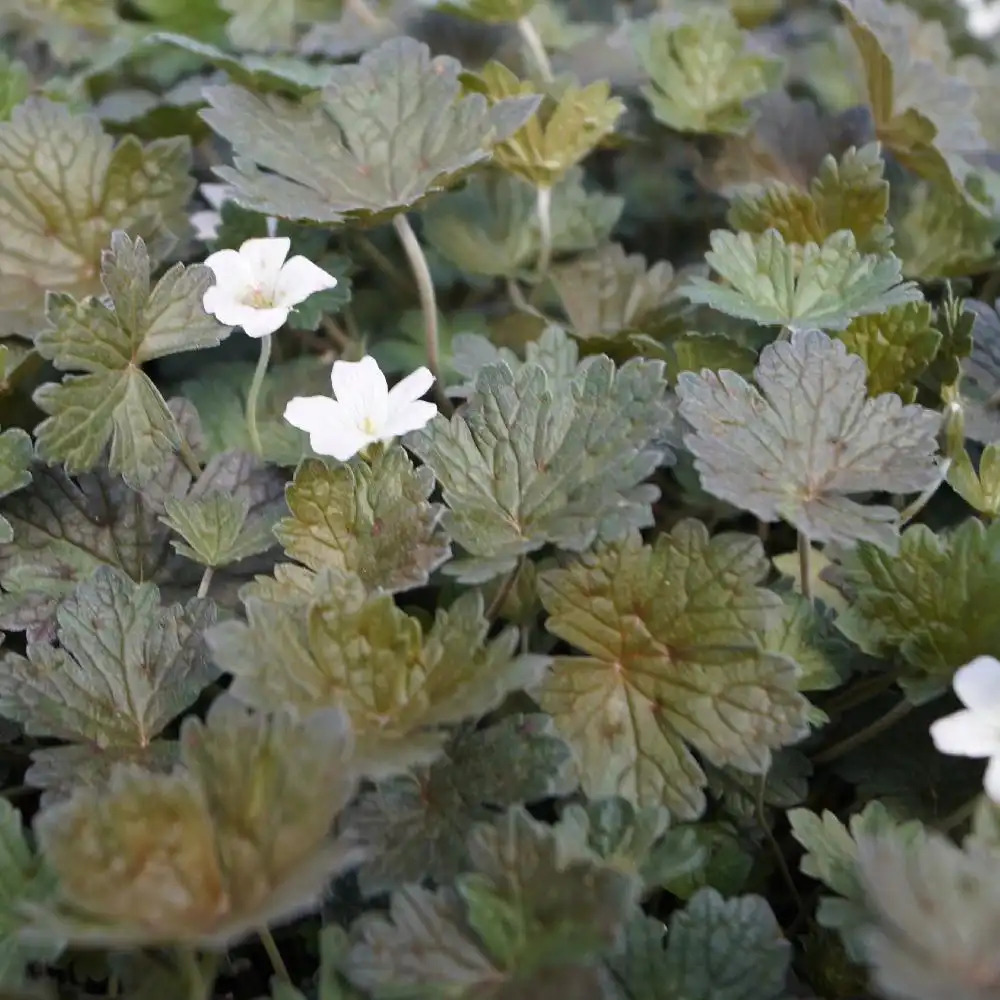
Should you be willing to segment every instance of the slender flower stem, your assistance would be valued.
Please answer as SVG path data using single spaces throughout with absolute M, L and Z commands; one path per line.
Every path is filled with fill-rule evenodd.
M 285 983 L 291 985 L 292 981 L 288 970 L 270 930 L 265 926 L 258 929 L 258 935 L 263 945 L 276 975 Z
M 755 796 L 755 814 L 758 825 L 768 843 L 782 878 L 796 905 L 799 917 L 803 918 L 807 917 L 807 911 L 787 862 L 771 826 L 767 821 L 765 806 L 765 797 L 768 772 L 764 772 L 760 777 Z
M 188 1000 L 210 1000 L 213 990 L 218 960 L 215 956 L 206 956 L 206 960 L 203 964 L 194 948 L 178 948 L 177 953 L 177 962 L 188 988 L 187 994 Z
M 346 0 L 345 7 L 353 13 L 361 23 L 372 29 L 380 29 L 386 24 L 385 20 L 375 13 L 364 0 Z
M 813 600 L 810 559 L 811 555 L 811 545 L 808 537 L 804 533 L 798 532 L 798 548 L 801 594 L 812 604 Z
M 978 793 L 971 798 L 941 820 L 933 825 L 942 832 L 948 833 L 967 822 L 974 814 L 982 795 Z
M 812 757 L 813 764 L 825 763 L 839 758 L 880 735 L 910 713 L 914 706 L 908 701 L 904 699 L 898 703 L 891 709 L 867 726 L 834 744 Z
M 270 358 L 272 346 L 272 335 L 265 335 L 261 340 L 260 354 L 247 397 L 246 422 L 248 433 L 253 451 L 258 458 L 263 457 L 263 450 L 257 426 L 257 413 L 258 399 Z
M 433 282 L 426 256 L 405 213 L 399 213 L 394 217 L 393 224 L 406 255 L 417 284 L 425 326 L 425 342 L 429 368 L 435 379 L 435 392 L 441 409 L 447 416 L 453 410 L 445 392 L 441 377 L 437 304 Z
M 524 561 L 520 558 L 517 563 L 507 576 L 494 596 L 485 612 L 485 616 L 488 621 L 492 621 L 502 610 L 503 606 L 514 588 Z
M 195 596 L 199 599 L 206 599 L 214 574 L 214 567 L 210 566 L 206 566 L 204 571 Z
M 517 22 L 517 27 L 522 39 L 529 51 L 538 71 L 540 78 L 545 82 L 551 82 L 554 78 L 552 67 L 544 44 L 535 27 L 528 17 L 522 17 Z
M 539 283 L 546 277 L 551 263 L 553 248 L 552 220 L 551 211 L 552 192 L 550 187 L 540 185 L 537 189 L 536 212 L 539 228 L 540 247 L 536 265 L 536 279 Z
M 904 526 L 914 519 L 923 509 L 946 480 L 952 461 L 949 457 L 941 461 L 937 476 L 934 482 L 928 487 L 906 507 L 900 512 L 900 525 Z

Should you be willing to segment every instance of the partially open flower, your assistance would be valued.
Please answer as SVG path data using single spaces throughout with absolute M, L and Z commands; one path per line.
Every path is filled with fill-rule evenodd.
M 986 794 L 995 802 L 1000 803 L 1000 662 L 991 656 L 980 656 L 958 670 L 953 681 L 955 693 L 966 708 L 939 719 L 930 726 L 930 733 L 939 752 L 959 756 L 989 759 L 984 781 Z
M 390 440 L 425 426 L 437 413 L 436 405 L 421 399 L 435 380 L 428 368 L 420 367 L 389 390 L 385 377 L 374 358 L 367 356 L 358 362 L 336 361 L 330 374 L 335 398 L 322 396 L 296 397 L 290 400 L 284 412 L 285 419 L 294 426 L 309 433 L 311 447 L 317 453 L 345 461 L 372 443 Z
M 286 261 L 291 241 L 286 237 L 249 239 L 237 251 L 229 249 L 214 252 L 204 262 L 215 274 L 216 283 L 205 292 L 203 303 L 205 310 L 227 326 L 241 326 L 250 337 L 260 338 L 275 332 L 286 322 L 292 309 L 314 293 L 335 287 L 338 280 L 301 255 Z

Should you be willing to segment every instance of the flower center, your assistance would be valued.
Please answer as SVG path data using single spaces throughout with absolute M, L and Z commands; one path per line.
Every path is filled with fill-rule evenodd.
M 244 303 L 254 308 L 264 309 L 271 308 L 272 304 L 270 298 L 260 286 L 253 286 L 246 295 Z
M 371 437 L 377 436 L 378 429 L 377 428 L 376 423 L 371 416 L 366 416 L 361 423 L 360 428 L 363 433 Z

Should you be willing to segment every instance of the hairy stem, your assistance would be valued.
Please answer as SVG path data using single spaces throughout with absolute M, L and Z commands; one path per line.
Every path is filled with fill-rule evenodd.
M 539 283 L 546 277 L 551 263 L 553 248 L 553 241 L 551 208 L 552 192 L 550 187 L 540 185 L 537 189 L 536 212 L 539 228 L 540 246 L 536 266 L 536 279 Z
M 433 281 L 425 254 L 405 213 L 398 213 L 392 222 L 405 252 L 417 284 L 424 321 L 426 350 L 429 368 L 435 379 L 435 392 L 441 410 L 447 415 L 453 411 L 441 381 L 438 321 L 438 312 Z
M 259 458 L 263 457 L 263 450 L 257 426 L 257 414 L 258 400 L 270 358 L 272 346 L 272 335 L 265 335 L 261 340 L 260 354 L 247 397 L 246 422 L 249 437 L 254 454 Z
M 291 986 L 292 982 L 289 972 L 271 932 L 265 925 L 258 930 L 258 936 L 263 945 L 273 969 L 278 978 Z
M 801 594 L 812 604 L 813 600 L 811 572 L 811 546 L 808 536 L 799 531 L 797 541 L 799 562 Z
M 886 731 L 910 713 L 913 708 L 912 704 L 904 699 L 869 725 L 836 742 L 811 758 L 814 764 L 825 763 L 840 758 L 860 746 L 872 740 Z
M 200 599 L 206 598 L 211 585 L 214 574 L 214 567 L 206 565 L 195 596 Z
M 542 80 L 547 83 L 555 79 L 548 55 L 543 42 L 535 27 L 528 17 L 522 17 L 517 22 L 517 27 L 522 39 L 530 53 L 539 75 Z

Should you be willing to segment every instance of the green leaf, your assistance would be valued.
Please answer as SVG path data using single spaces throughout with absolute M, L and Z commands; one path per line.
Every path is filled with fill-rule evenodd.
M 188 176 L 192 160 L 188 138 L 161 139 L 144 146 L 131 136 L 117 142 L 103 133 L 96 117 L 72 115 L 64 106 L 32 97 L 15 109 L 9 122 L 0 122 L 0 221 L 0 332 L 32 336 L 41 325 L 46 290 L 79 297 L 102 292 L 98 263 L 115 230 L 127 230 L 133 237 L 147 240 L 155 264 L 187 230 L 186 205 L 195 184 Z
M 996 871 L 996 852 L 971 844 L 961 849 L 938 832 L 929 833 L 915 843 L 899 830 L 864 837 L 859 846 L 859 866 L 870 916 L 864 929 L 864 950 L 870 964 L 872 983 L 885 997 L 905 995 L 916 1000 L 930 1000 L 937 997 L 973 998 L 986 995 L 993 986 L 994 940 L 988 930 L 1000 916 L 1000 883 Z
M 903 533 L 898 554 L 893 556 L 867 544 L 860 545 L 850 566 L 846 568 L 846 584 L 854 597 L 850 606 L 837 620 L 838 629 L 867 653 L 878 656 L 897 650 L 906 665 L 906 681 L 918 685 L 913 692 L 935 693 L 948 687 L 954 671 L 978 655 L 991 655 L 1000 640 L 1000 583 L 992 567 L 1000 554 L 1000 522 L 986 527 L 975 518 L 969 518 L 948 534 L 935 535 L 926 525 L 913 525 Z
M 571 82 L 563 81 L 544 95 L 536 111 L 517 131 L 497 142 L 493 150 L 493 159 L 500 168 L 522 177 L 537 188 L 550 188 L 593 151 L 612 133 L 625 108 L 621 99 L 611 96 L 609 81 L 599 80 L 585 86 L 576 86 Z M 540 93 L 531 82 L 521 80 L 501 62 L 491 61 L 478 74 L 465 76 L 467 90 L 484 94 L 492 104 L 518 98 L 525 99 Z
M 577 848 L 587 848 L 618 869 L 640 876 L 646 893 L 698 869 L 704 864 L 706 853 L 688 828 L 669 830 L 669 813 L 661 805 L 636 810 L 626 799 L 615 797 L 588 801 L 585 805 L 570 804 L 563 810 L 557 830 L 566 842 Z
M 478 21 L 493 24 L 514 22 L 528 15 L 535 6 L 536 0 L 446 0 L 442 0 L 437 5 L 439 9 Z
M 734 195 L 727 219 L 735 230 L 761 235 L 769 229 L 777 230 L 787 243 L 821 243 L 838 231 L 847 230 L 853 232 L 858 250 L 864 253 L 888 253 L 892 248 L 892 229 L 887 223 L 889 204 L 889 185 L 883 175 L 885 166 L 878 143 L 870 143 L 859 150 L 851 147 L 838 160 L 831 155 L 826 156 L 807 190 L 780 180 L 744 188 Z
M 79 586 L 57 611 L 58 648 L 45 642 L 28 643 L 27 658 L 9 651 L 0 658 L 0 714 L 23 724 L 27 733 L 70 742 L 68 768 L 59 767 L 63 748 L 36 750 L 32 759 L 43 765 L 47 787 L 68 785 L 79 779 L 71 765 L 81 763 L 71 744 L 86 744 L 99 759 L 139 758 L 171 720 L 187 708 L 218 673 L 209 662 L 200 632 L 215 620 L 215 608 L 210 602 L 195 600 L 184 606 L 161 607 L 158 588 L 152 584 L 136 584 L 110 567 L 102 567 Z
M 517 277 L 528 273 L 541 248 L 535 189 L 519 178 L 502 172 L 489 172 L 472 178 L 465 186 L 429 203 L 424 210 L 424 234 L 431 245 L 452 263 L 466 271 L 491 277 Z M 556 256 L 592 249 L 606 240 L 621 214 L 625 199 L 612 195 L 583 189 L 581 170 L 575 169 L 567 172 L 552 189 L 551 202 L 552 246 Z
M 766 900 L 758 896 L 745 896 L 728 900 L 709 887 L 698 892 L 686 906 L 671 916 L 669 930 L 653 918 L 638 915 L 629 925 L 624 953 L 608 962 L 626 1000 L 672 1000 L 678 996 L 690 1000 L 774 1000 L 783 994 L 792 952 Z
M 118 951 L 170 945 L 223 952 L 258 928 L 287 921 L 318 908 L 329 880 L 357 862 L 360 854 L 347 837 L 332 838 L 333 822 L 357 789 L 350 730 L 338 712 L 252 714 L 223 696 L 212 704 L 205 722 L 190 716 L 181 728 L 181 765 L 171 774 L 155 774 L 134 765 L 118 765 L 104 788 L 78 788 L 68 800 L 47 808 L 36 818 L 35 829 L 43 857 L 58 877 L 58 897 L 32 909 L 26 936 Z
M 680 299 L 678 287 L 681 277 L 668 261 L 659 261 L 647 269 L 646 260 L 641 254 L 627 255 L 619 244 L 611 243 L 570 263 L 553 268 L 549 276 L 575 336 L 584 339 L 596 337 L 613 337 L 624 332 L 640 330 L 661 310 Z
M 618 545 L 599 548 L 562 569 L 540 575 L 539 594 L 549 616 L 546 629 L 587 655 L 558 657 L 536 696 L 576 753 L 584 792 L 591 797 L 619 795 L 639 807 L 666 805 L 678 818 L 695 818 L 703 812 L 705 776 L 688 745 L 714 765 L 731 765 L 757 775 L 768 770 L 771 750 L 795 741 L 804 731 L 806 703 L 798 693 L 795 664 L 760 649 L 761 636 L 781 611 L 780 597 L 759 586 L 767 572 L 767 562 L 758 539 L 729 533 L 711 538 L 701 523 L 687 520 L 646 547 L 635 534 Z
M 31 473 L 30 469 L 33 457 L 33 447 L 30 435 L 17 427 L 0 433 L 0 498 L 5 497 L 24 488 L 31 482 Z M 0 544 L 8 544 L 13 541 L 13 528 L 8 520 L 0 514 Z
M 1000 443 L 987 445 L 983 450 L 979 459 L 978 469 L 974 469 L 968 452 L 963 450 L 954 458 L 948 472 L 948 483 L 977 513 L 985 515 L 991 520 L 1000 514 Z
M 901 282 L 901 263 L 893 256 L 862 255 L 857 249 L 853 233 L 848 230 L 838 231 L 821 243 L 788 244 L 777 230 L 769 230 L 760 236 L 716 230 L 710 236 L 712 249 L 705 259 L 731 287 L 717 284 L 705 278 L 692 277 L 682 291 L 694 303 L 707 305 L 723 313 L 764 325 L 781 325 L 797 331 L 808 328 L 844 330 L 854 316 L 883 312 L 891 307 L 922 299 L 919 290 L 913 283 Z
M 264 460 L 284 466 L 296 466 L 309 451 L 308 438 L 283 419 L 285 405 L 295 395 L 330 394 L 330 366 L 314 356 L 304 355 L 292 360 L 272 365 L 264 378 L 258 402 L 257 420 Z M 254 363 L 224 362 L 203 367 L 198 375 L 183 382 L 179 391 L 197 407 L 204 429 L 206 451 L 214 455 L 231 451 L 253 452 L 246 425 L 246 400 L 254 369 Z
M 602 981 L 587 970 L 598 957 L 616 947 L 637 895 L 636 880 L 584 853 L 565 853 L 555 831 L 516 808 L 473 831 L 467 844 L 473 869 L 457 879 L 457 893 L 445 888 L 432 893 L 415 885 L 393 894 L 388 917 L 370 914 L 355 924 L 346 972 L 355 984 L 378 995 L 442 996 L 496 1000 L 539 1000 L 554 990 L 567 996 L 598 997 L 608 995 L 594 988 Z
M 893 393 L 867 398 L 865 363 L 819 331 L 800 331 L 763 349 L 755 375 L 759 389 L 732 372 L 682 373 L 677 380 L 681 415 L 693 429 L 684 439 L 695 458 L 703 487 L 711 494 L 752 512 L 763 521 L 785 520 L 811 540 L 850 542 L 863 539 L 892 550 L 898 543 L 899 511 L 889 506 L 857 503 L 849 496 L 874 491 L 905 493 L 930 487 L 940 476 L 935 458 L 940 415 L 918 406 L 904 406 Z
M 910 844 L 919 843 L 925 835 L 923 826 L 917 820 L 900 823 L 894 820 L 882 804 L 876 801 L 870 803 L 860 812 L 851 817 L 847 826 L 831 812 L 825 810 L 821 816 L 806 809 L 793 809 L 788 814 L 794 837 L 807 850 L 799 864 L 803 873 L 819 881 L 838 896 L 821 898 L 817 913 L 819 925 L 840 931 L 850 955 L 857 959 L 862 953 L 861 929 L 866 915 L 865 895 L 858 866 L 858 841 L 863 838 L 894 830 Z
M 906 211 L 899 220 L 897 252 L 903 262 L 903 272 L 906 277 L 926 282 L 980 274 L 991 267 L 995 254 L 994 243 L 1000 235 L 1000 222 L 991 215 L 980 210 L 959 193 L 941 184 L 924 183 L 914 186 Z
M 322 19 L 339 11 L 340 3 L 336 0 L 219 0 L 220 6 L 232 15 L 226 25 L 226 32 L 233 45 L 238 49 L 253 51 L 293 50 L 299 24 Z
M 102 278 L 112 306 L 92 297 L 78 302 L 66 294 L 51 294 L 47 307 L 48 326 L 35 338 L 36 350 L 61 371 L 84 371 L 38 388 L 33 400 L 49 416 L 36 430 L 40 456 L 49 461 L 62 461 L 70 475 L 88 471 L 98 464 L 110 440 L 109 469 L 137 488 L 152 479 L 181 441 L 175 421 L 159 391 L 141 368 L 143 363 L 171 354 L 215 346 L 231 331 L 205 312 L 201 299 L 214 278 L 206 267 L 175 265 L 151 289 L 149 252 L 141 239 L 133 241 L 122 231 L 112 235 L 111 250 L 102 253 Z
M 531 360 L 514 371 L 505 361 L 481 366 L 468 406 L 449 421 L 440 416 L 409 438 L 408 445 L 430 467 L 441 486 L 448 509 L 443 518 L 445 531 L 475 559 L 448 566 L 467 581 L 484 580 L 512 568 L 518 556 L 551 543 L 572 551 L 584 550 L 596 539 L 620 539 L 630 528 L 648 526 L 657 489 L 642 482 L 670 456 L 662 442 L 671 434 L 673 415 L 667 399 L 662 363 L 633 359 L 617 370 L 606 356 L 595 356 L 580 363 L 568 379 L 556 381 L 543 366 Z M 568 339 L 561 331 L 550 336 L 554 344 Z
M 442 507 L 427 501 L 436 484 L 429 470 L 415 467 L 403 449 L 392 444 L 370 461 L 332 466 L 317 460 L 308 460 L 299 467 L 285 494 L 290 515 L 276 526 L 275 535 L 289 557 L 317 572 L 326 567 L 358 575 L 369 590 L 402 591 L 425 585 L 431 573 L 451 556 L 450 547 L 438 528 Z
M 572 793 L 576 785 L 568 747 L 554 732 L 550 718 L 537 714 L 508 716 L 495 725 L 459 734 L 434 765 L 381 783 L 374 789 L 364 793 L 356 804 L 346 812 L 344 821 L 371 849 L 371 858 L 359 871 L 360 888 L 369 897 L 427 877 L 444 884 L 469 866 L 465 840 L 475 823 L 489 820 L 496 809 Z
M 1000 439 L 1000 341 L 1000 318 L 995 305 L 968 299 L 959 310 L 961 319 L 968 322 L 964 329 L 959 328 L 958 332 L 966 334 L 966 341 L 957 343 L 957 349 L 951 352 L 953 363 L 952 370 L 945 373 L 942 382 L 956 381 L 960 370 L 965 435 L 984 444 Z
M 716 134 L 742 134 L 748 130 L 755 118 L 745 103 L 777 86 L 782 74 L 782 62 L 748 50 L 745 36 L 728 11 L 709 7 L 686 15 L 680 12 L 651 18 L 635 31 L 635 47 L 642 66 L 652 80 L 642 90 L 657 120 L 677 131 Z
M 962 191 L 969 167 L 962 157 L 987 148 L 974 112 L 975 89 L 943 68 L 953 61 L 943 34 L 931 37 L 916 12 L 904 4 L 886 3 L 882 0 L 838 0 L 848 28 L 863 64 L 868 99 L 878 137 L 903 165 L 932 182 Z
M 31 78 L 26 66 L 20 61 L 10 59 L 6 54 L 0 53 L 0 121 L 8 121 L 16 107 L 28 98 L 31 89 Z
M 266 551 L 276 544 L 273 532 L 275 518 L 270 516 L 250 516 L 250 501 L 248 497 L 231 496 L 217 491 L 197 499 L 170 497 L 166 498 L 164 505 L 167 514 L 160 520 L 185 540 L 172 542 L 174 548 L 181 555 L 204 566 L 214 568 L 227 565 Z
M 432 59 L 428 47 L 406 37 L 386 41 L 355 64 L 336 67 L 317 99 L 297 104 L 275 97 L 258 97 L 236 86 L 206 87 L 203 94 L 211 107 L 202 116 L 236 151 L 235 167 L 218 168 L 217 173 L 235 187 L 238 203 L 270 215 L 326 223 L 339 223 L 348 215 L 375 215 L 405 211 L 430 194 L 448 187 L 461 173 L 489 158 L 491 145 L 515 131 L 536 108 L 537 98 L 516 99 L 489 106 L 485 97 L 475 94 L 460 98 L 459 63 L 447 56 Z
M 863 358 L 868 371 L 867 389 L 871 397 L 894 391 L 908 404 L 916 400 L 916 383 L 934 359 L 942 342 L 942 336 L 934 327 L 933 310 L 927 302 L 911 302 L 904 305 L 895 306 L 880 314 L 856 317 L 838 337 L 851 353 Z
M 515 656 L 518 629 L 507 629 L 490 642 L 480 594 L 467 592 L 449 607 L 440 607 L 426 635 L 418 619 L 397 608 L 390 593 L 369 594 L 360 578 L 327 570 L 315 579 L 313 594 L 306 592 L 294 599 L 251 589 L 244 597 L 247 622 L 227 621 L 213 628 L 206 637 L 218 666 L 233 675 L 231 694 L 260 712 L 288 706 L 300 709 L 339 706 L 347 712 L 357 736 L 360 757 L 371 757 L 374 776 L 393 774 L 410 764 L 429 763 L 438 756 L 447 734 L 443 728 L 495 708 L 507 693 L 535 682 L 548 662 L 546 656 Z

